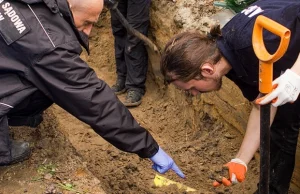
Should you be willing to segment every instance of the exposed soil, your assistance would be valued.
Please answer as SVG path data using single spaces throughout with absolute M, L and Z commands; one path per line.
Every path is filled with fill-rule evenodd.
M 250 181 L 230 188 L 213 188 L 211 178 L 220 167 L 234 156 L 241 142 L 241 134 L 237 131 L 228 131 L 221 125 L 216 125 L 209 115 L 205 115 L 188 108 L 194 101 L 186 97 L 178 91 L 172 93 L 161 85 L 155 82 L 150 68 L 147 83 L 147 92 L 140 107 L 130 109 L 133 115 L 138 121 L 142 125 L 151 132 L 160 145 L 171 155 L 187 176 L 185 180 L 180 179 L 175 173 L 169 172 L 163 176 L 169 179 L 185 184 L 190 187 L 197 189 L 197 193 L 249 193 L 254 192 L 256 188 L 257 170 L 257 164 L 254 160 L 249 167 L 248 177 Z M 108 193 L 184 193 L 175 187 L 157 188 L 153 187 L 153 181 L 155 173 L 151 168 L 151 162 L 148 160 L 142 160 L 135 155 L 122 152 L 118 150 L 98 137 L 88 126 L 83 125 L 75 119 L 70 117 L 66 117 L 64 111 L 57 107 L 54 108 L 60 114 L 64 114 L 64 116 L 59 117 L 62 122 L 64 131 L 66 131 L 72 144 L 87 162 L 87 166 L 102 183 L 104 190 Z M 111 86 L 115 80 L 115 67 L 113 51 L 113 37 L 108 24 L 102 23 L 103 26 L 95 30 L 91 38 L 92 42 L 91 47 L 91 56 L 84 55 L 83 57 L 93 66 L 99 77 L 104 80 Z M 195 125 L 195 119 L 203 121 L 200 127 Z M 122 102 L 125 96 L 119 96 Z
M 175 185 L 166 187 L 158 188 L 154 186 L 153 181 L 156 173 L 151 168 L 152 163 L 147 159 L 141 159 L 136 155 L 123 152 L 117 149 L 97 135 L 92 129 L 63 110 L 54 104 L 46 113 L 45 120 L 37 129 L 25 128 L 21 127 L 12 129 L 15 139 L 24 139 L 32 143 L 33 153 L 28 161 L 8 167 L 0 167 L 0 194 L 17 193 L 50 193 L 88 193 L 92 194 L 109 193 L 134 193 L 138 194 L 187 193 L 183 190 L 178 189 Z M 207 114 L 200 110 L 204 107 L 191 108 L 192 105 L 197 107 L 197 100 L 186 97 L 182 92 L 170 89 L 162 85 L 154 76 L 150 66 L 147 81 L 147 91 L 142 103 L 139 107 L 130 109 L 132 114 L 142 126 L 149 130 L 163 149 L 170 154 L 187 177 L 184 181 L 173 172 L 167 172 L 164 177 L 191 187 L 198 191 L 189 193 L 214 194 L 230 193 L 237 194 L 249 194 L 255 192 L 259 174 L 259 163 L 253 158 L 248 167 L 247 178 L 245 182 L 228 188 L 223 187 L 213 188 L 212 179 L 216 173 L 220 171 L 222 166 L 235 156 L 243 137 L 240 132 L 223 123 L 217 122 Z M 83 53 L 82 57 L 96 72 L 99 77 L 110 85 L 114 83 L 116 77 L 113 44 L 113 37 L 111 31 L 108 12 L 104 12 L 99 22 L 92 32 L 90 45 L 91 55 Z M 120 96 L 120 101 L 124 100 L 124 96 Z M 205 106 L 214 106 L 213 102 Z M 226 114 L 232 114 L 228 110 Z
M 24 162 L 6 167 L 0 167 L 0 194 L 20 194 L 24 193 L 35 194 L 58 194 L 85 193 L 102 194 L 106 193 L 102 190 L 100 182 L 86 167 L 86 163 L 77 153 L 69 141 L 58 129 L 60 129 L 57 119 L 52 110 L 48 109 L 45 113 L 44 120 L 38 128 L 20 127 L 11 128 L 11 133 L 14 139 L 23 140 L 30 142 L 32 149 L 32 154 L 29 160 Z

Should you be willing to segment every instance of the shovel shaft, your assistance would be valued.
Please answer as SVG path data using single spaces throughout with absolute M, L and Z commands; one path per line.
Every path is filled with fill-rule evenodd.
M 286 28 L 278 23 L 264 16 L 260 15 L 256 19 L 253 30 L 252 42 L 254 51 L 256 55 L 259 60 L 259 91 L 264 95 L 272 91 L 273 71 L 273 63 L 280 59 L 284 54 L 287 50 L 290 38 L 290 31 Z M 260 110 L 260 151 L 261 155 L 260 160 L 260 173 L 259 190 L 259 194 L 269 194 L 270 165 L 270 103 L 265 105 L 261 105 Z M 270 54 L 265 47 L 263 36 L 263 30 L 265 29 L 280 37 L 280 42 L 279 46 L 277 50 L 274 54 Z
M 132 27 L 122 14 L 118 9 L 117 7 L 112 7 L 111 10 L 126 29 L 128 33 L 129 33 L 135 36 L 141 40 L 154 51 L 158 53 L 159 53 L 159 51 L 156 45 L 147 37 Z
M 259 190 L 259 194 L 269 194 L 269 182 L 270 176 L 269 178 L 270 170 L 269 166 L 270 156 L 270 108 L 271 104 L 265 104 L 267 105 L 262 105 L 260 108 L 260 121 L 261 119 L 260 126 L 261 127 L 260 134 L 260 177 Z
M 267 94 L 271 92 L 272 90 L 273 72 L 273 64 L 267 63 L 269 62 L 260 61 L 259 64 L 259 91 L 263 94 Z

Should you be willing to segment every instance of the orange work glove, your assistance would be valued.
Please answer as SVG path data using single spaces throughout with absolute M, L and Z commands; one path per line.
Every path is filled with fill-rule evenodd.
M 233 184 L 236 184 L 245 180 L 245 175 L 247 171 L 247 165 L 243 161 L 238 158 L 234 158 L 236 159 L 233 159 L 229 162 L 223 166 L 222 171 L 224 172 L 225 170 L 226 175 L 222 174 L 224 175 L 217 177 L 213 184 L 214 187 L 220 186 L 222 184 L 225 186 L 229 186 Z

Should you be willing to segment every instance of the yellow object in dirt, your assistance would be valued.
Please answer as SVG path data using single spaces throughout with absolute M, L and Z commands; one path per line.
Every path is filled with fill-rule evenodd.
M 156 175 L 154 179 L 154 183 L 156 187 L 159 187 L 168 186 L 172 184 L 175 184 L 178 188 L 186 191 L 187 192 L 196 191 L 196 189 L 194 189 L 182 184 L 168 179 L 156 174 Z

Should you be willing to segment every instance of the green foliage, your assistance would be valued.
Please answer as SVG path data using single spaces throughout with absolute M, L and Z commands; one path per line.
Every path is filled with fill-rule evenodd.
M 226 4 L 226 7 L 232 10 L 237 13 L 241 11 L 251 4 L 255 2 L 256 1 L 258 0 L 225 0 Z
M 72 191 L 76 193 L 77 194 L 81 194 L 83 193 L 75 189 L 75 185 L 74 185 L 70 183 L 62 184 L 63 183 L 58 183 L 58 186 L 62 189 L 69 191 Z
M 56 172 L 56 165 L 51 163 L 47 164 L 44 164 L 39 166 L 37 170 L 38 172 L 38 174 L 42 175 L 49 174 L 47 173 L 54 175 Z

